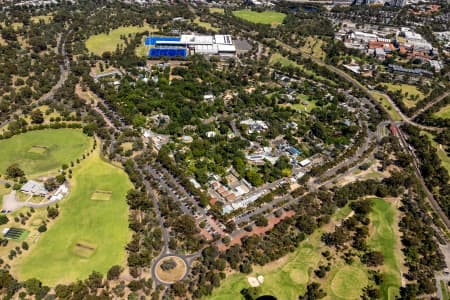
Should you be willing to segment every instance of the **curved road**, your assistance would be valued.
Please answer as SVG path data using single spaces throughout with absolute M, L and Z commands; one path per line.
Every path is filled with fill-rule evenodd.
M 449 91 L 444 94 L 437 97 L 433 100 L 428 103 L 427 105 L 420 109 L 412 115 L 410 119 L 413 120 L 417 117 L 422 113 L 426 111 L 430 108 L 444 99 L 448 96 L 450 96 L 450 91 Z
M 297 49 L 293 48 L 286 44 L 278 41 L 284 47 L 293 53 L 297 54 L 301 54 L 305 57 L 310 59 L 319 65 L 325 67 L 329 70 L 350 83 L 355 87 L 363 91 L 372 102 L 385 111 L 388 116 L 391 123 L 395 125 L 395 122 L 387 109 L 377 101 L 368 88 L 364 86 L 358 81 L 342 70 L 334 66 L 327 64 L 323 61 L 302 53 Z M 413 163 L 416 176 L 421 184 L 433 209 L 439 216 L 447 228 L 447 230 L 450 230 L 450 221 L 426 185 L 420 171 L 420 162 L 411 149 L 400 129 L 398 128 L 400 144 L 406 153 L 410 154 L 413 158 Z M 439 128 L 431 127 L 421 125 L 413 122 L 402 113 L 388 96 L 387 98 L 404 119 L 404 121 L 412 125 L 420 127 L 420 128 L 434 131 L 443 129 Z

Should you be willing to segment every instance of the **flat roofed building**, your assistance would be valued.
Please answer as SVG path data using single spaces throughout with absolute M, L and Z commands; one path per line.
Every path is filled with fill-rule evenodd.
M 175 57 L 177 56 L 186 57 L 188 53 L 190 54 L 213 55 L 217 55 L 225 57 L 231 57 L 236 55 L 236 48 L 234 44 L 231 35 L 207 35 L 183 34 L 178 38 L 174 37 L 166 38 L 146 38 L 146 45 L 155 46 L 149 50 L 149 57 L 155 57 L 157 58 L 162 56 Z
M 183 43 L 190 45 L 210 45 L 214 43 L 213 36 L 207 35 L 199 35 L 191 34 L 189 35 L 181 35 L 181 39 L 180 42 Z
M 300 161 L 300 165 L 303 167 L 304 167 L 310 164 L 312 162 L 308 159 L 307 159 Z

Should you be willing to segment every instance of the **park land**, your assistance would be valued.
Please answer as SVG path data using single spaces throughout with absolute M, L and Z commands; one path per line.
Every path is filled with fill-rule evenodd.
M 42 234 L 35 244 L 31 246 L 30 252 L 24 255 L 14 262 L 15 271 L 20 279 L 36 278 L 51 286 L 61 283 L 66 283 L 85 278 L 95 270 L 105 274 L 112 265 L 125 265 L 125 246 L 131 237 L 128 228 L 128 212 L 125 198 L 127 190 L 131 188 L 131 184 L 123 170 L 104 161 L 101 157 L 98 148 L 85 160 L 73 169 L 74 176 L 70 183 L 72 189 L 69 197 L 60 203 L 61 214 L 50 227 L 48 231 Z M 99 191 L 108 191 L 112 194 L 108 200 L 93 200 L 92 196 Z

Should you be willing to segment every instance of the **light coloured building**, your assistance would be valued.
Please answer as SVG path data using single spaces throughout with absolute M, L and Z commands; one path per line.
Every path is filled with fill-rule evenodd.
M 43 183 L 32 180 L 30 180 L 22 186 L 21 189 L 22 192 L 30 195 L 39 196 L 45 197 L 49 193 L 47 189 L 45 187 Z

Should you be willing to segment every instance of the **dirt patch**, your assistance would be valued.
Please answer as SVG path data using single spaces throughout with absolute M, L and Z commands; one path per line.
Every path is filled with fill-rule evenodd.
M 48 151 L 48 148 L 44 146 L 35 145 L 31 147 L 28 151 L 30 153 L 43 154 Z
M 92 194 L 91 199 L 91 200 L 106 201 L 110 200 L 112 195 L 112 192 L 110 191 L 105 191 L 97 190 Z
M 159 280 L 160 280 L 166 283 L 173 283 L 182 279 L 185 275 L 187 271 L 187 267 L 186 264 L 183 259 L 180 258 L 175 256 L 169 256 L 164 258 L 159 261 L 156 267 L 156 274 Z M 175 263 L 175 267 L 172 268 L 167 270 L 163 270 L 161 266 L 165 263 L 170 262 L 168 261 L 172 261 Z

